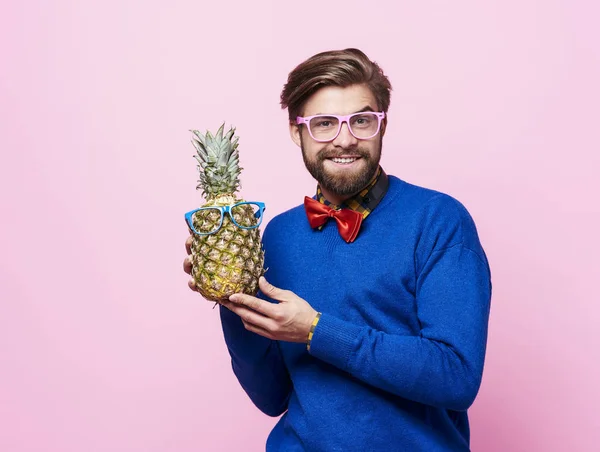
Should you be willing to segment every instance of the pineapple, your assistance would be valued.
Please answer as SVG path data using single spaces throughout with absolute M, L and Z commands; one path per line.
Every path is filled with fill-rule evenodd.
M 227 300 L 230 295 L 237 293 L 256 294 L 258 289 L 258 279 L 263 273 L 264 254 L 258 228 L 250 229 L 243 229 L 234 224 L 228 214 L 224 211 L 222 227 L 216 232 L 208 235 L 193 234 L 193 240 L 191 256 L 193 266 L 191 274 L 197 288 L 204 298 L 218 302 Z M 197 152 L 195 156 L 200 174 L 198 189 L 202 189 L 206 203 L 201 207 L 222 206 L 231 206 L 244 201 L 235 194 L 240 186 L 239 177 L 242 168 L 239 167 L 238 138 L 233 127 L 224 135 L 224 123 L 213 137 L 208 130 L 205 135 L 196 130 L 192 130 L 193 135 L 192 142 Z M 218 225 L 222 216 L 217 209 L 196 211 L 192 218 L 194 228 L 200 232 L 213 231 Z M 246 204 L 236 208 L 231 214 L 239 225 L 246 227 L 256 225 L 258 221 L 253 208 Z

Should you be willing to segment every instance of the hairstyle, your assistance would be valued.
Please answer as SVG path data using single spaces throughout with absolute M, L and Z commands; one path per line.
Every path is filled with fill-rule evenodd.
M 345 87 L 356 84 L 366 84 L 372 92 L 378 104 L 378 108 L 387 113 L 390 102 L 390 92 L 392 88 L 390 82 L 376 62 L 370 60 L 361 50 L 349 48 L 344 50 L 323 52 L 315 55 L 300 64 L 288 75 L 288 79 L 281 92 L 280 101 L 282 109 L 288 108 L 290 122 L 294 122 L 296 117 L 300 115 L 305 103 L 315 92 L 324 87 L 331 86 Z

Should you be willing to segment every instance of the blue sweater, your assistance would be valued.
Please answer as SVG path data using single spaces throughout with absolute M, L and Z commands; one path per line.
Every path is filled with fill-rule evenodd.
M 270 416 L 282 415 L 267 440 L 267 451 L 469 451 L 469 427 L 466 409 L 474 402 L 482 378 L 491 292 L 490 270 L 472 219 L 466 209 L 450 196 L 407 183 L 389 175 L 389 189 L 382 201 L 364 222 L 355 242 L 348 244 L 339 236 L 335 221 L 329 221 L 321 231 L 311 229 L 301 205 L 274 218 L 266 227 L 263 239 L 268 280 L 275 286 L 293 291 L 322 313 L 308 352 L 305 344 L 272 341 L 247 331 L 236 315 L 221 306 L 222 324 L 234 371 L 243 388 L 258 408 Z

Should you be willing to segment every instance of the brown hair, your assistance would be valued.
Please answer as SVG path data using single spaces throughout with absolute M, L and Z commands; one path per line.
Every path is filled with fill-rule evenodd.
M 334 86 L 345 87 L 356 84 L 366 84 L 371 90 L 381 110 L 387 112 L 390 102 L 391 84 L 379 66 L 368 58 L 362 51 L 352 48 L 343 50 L 322 52 L 311 57 L 297 66 L 289 75 L 280 97 L 280 101 L 282 109 L 288 108 L 290 122 L 294 121 L 296 117 L 300 115 L 305 102 L 318 90 L 327 86 Z

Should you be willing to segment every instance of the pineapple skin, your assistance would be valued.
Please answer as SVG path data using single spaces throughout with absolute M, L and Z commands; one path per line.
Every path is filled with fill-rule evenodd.
M 264 273 L 264 254 L 261 241 L 259 228 L 249 229 L 241 229 L 233 223 L 225 213 L 222 226 L 219 231 L 213 234 L 201 236 L 194 234 L 191 251 L 192 265 L 192 277 L 199 293 L 206 299 L 220 303 L 228 300 L 229 296 L 235 293 L 243 293 L 255 296 L 258 290 L 258 280 Z M 220 217 L 212 215 L 205 211 L 198 211 L 193 218 L 195 229 L 202 230 L 202 224 L 209 228 L 218 224 Z M 201 207 L 221 206 L 229 205 L 245 201 L 231 196 L 222 196 L 209 201 Z M 257 220 L 250 209 L 243 217 L 236 216 L 236 222 L 245 225 L 255 225 Z

